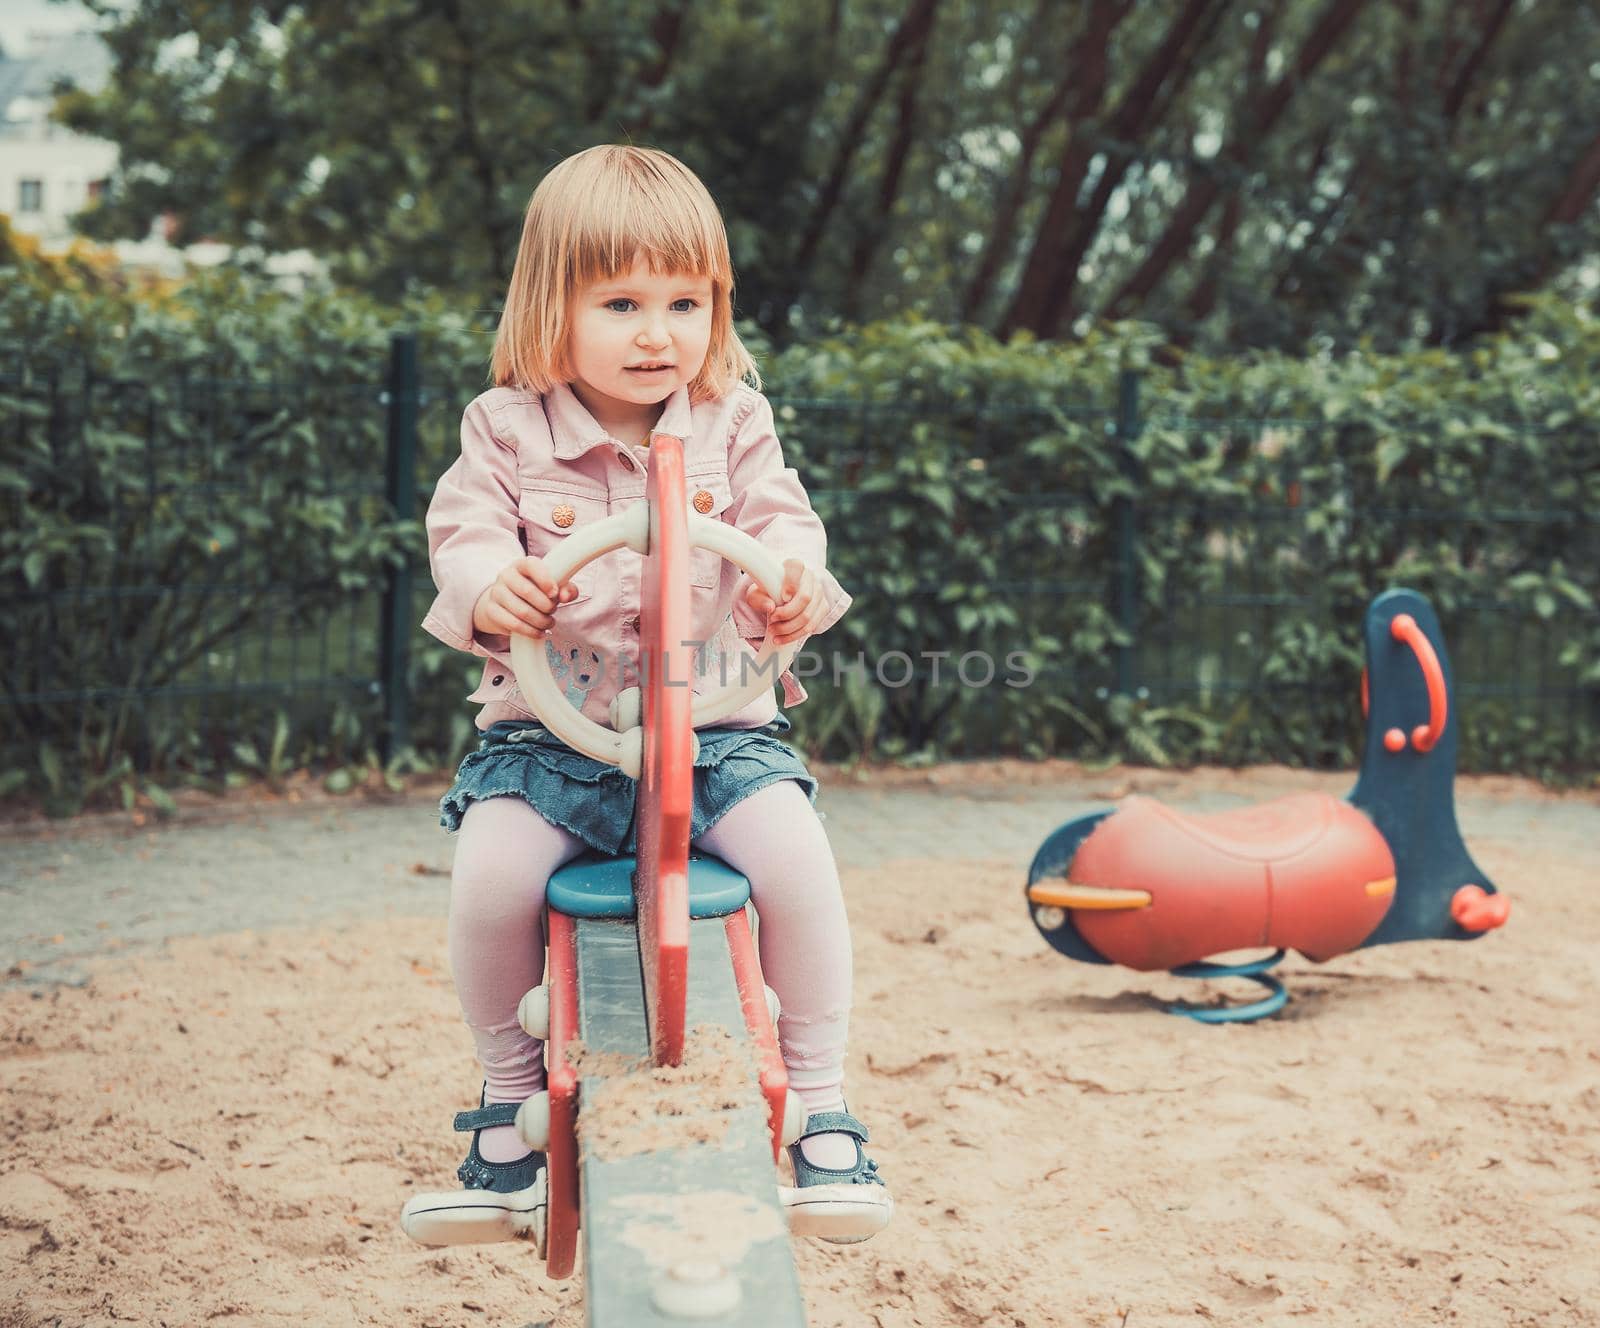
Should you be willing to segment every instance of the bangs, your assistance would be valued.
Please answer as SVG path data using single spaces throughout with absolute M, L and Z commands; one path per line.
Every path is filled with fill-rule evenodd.
M 724 291 L 731 286 L 731 264 L 723 225 L 703 187 L 680 166 L 674 170 L 632 152 L 619 162 L 582 162 L 564 196 L 571 214 L 565 218 L 568 290 L 619 277 L 631 269 L 637 256 L 643 258 L 653 275 L 689 274 L 708 277 Z

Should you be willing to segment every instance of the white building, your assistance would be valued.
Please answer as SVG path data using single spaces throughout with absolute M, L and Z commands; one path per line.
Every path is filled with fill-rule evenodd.
M 42 31 L 30 34 L 22 57 L 0 59 L 0 211 L 14 231 L 36 237 L 44 253 L 62 252 L 77 238 L 71 220 L 103 190 L 114 173 L 119 154 L 117 144 L 72 132 L 48 119 L 56 83 L 67 80 L 92 93 L 103 86 L 111 71 L 111 54 L 92 31 L 69 33 Z M 108 246 L 126 267 L 178 278 L 191 268 L 216 266 L 233 253 L 228 245 L 206 241 L 178 249 L 167 242 L 168 220 L 156 217 L 144 240 L 115 242 Z M 282 285 L 297 289 L 323 275 L 324 267 L 308 250 L 267 256 L 263 266 Z
M 68 78 L 91 91 L 103 85 L 110 68 L 109 52 L 94 34 L 41 34 L 33 38 L 26 56 L 0 61 L 0 208 L 15 231 L 36 237 L 47 251 L 63 249 L 73 237 L 70 221 L 104 187 L 117 163 L 117 147 L 111 143 L 73 133 L 47 120 L 53 86 L 58 79 Z

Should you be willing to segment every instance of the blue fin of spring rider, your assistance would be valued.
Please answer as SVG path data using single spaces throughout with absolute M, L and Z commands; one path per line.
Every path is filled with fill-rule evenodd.
M 1347 798 L 1373 821 L 1389 845 L 1396 864 L 1396 889 L 1391 907 L 1364 947 L 1421 939 L 1473 939 L 1483 932 L 1464 929 L 1452 916 L 1452 901 L 1461 887 L 1474 884 L 1490 895 L 1496 890 L 1466 848 L 1456 820 L 1453 791 L 1459 732 L 1454 675 L 1436 614 L 1424 596 L 1405 588 L 1382 592 L 1369 607 L 1364 624 L 1369 700 L 1363 757 L 1357 783 Z M 1448 709 L 1442 731 L 1429 749 L 1421 750 L 1416 736 L 1430 722 L 1430 701 L 1422 659 L 1408 642 L 1393 635 L 1392 623 L 1401 615 L 1409 615 L 1433 649 L 1442 673 Z

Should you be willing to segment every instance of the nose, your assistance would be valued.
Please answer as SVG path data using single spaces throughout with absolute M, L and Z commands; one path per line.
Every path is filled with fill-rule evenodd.
M 636 339 L 636 344 L 646 350 L 660 350 L 665 348 L 671 340 L 664 315 L 658 313 L 647 316 Z

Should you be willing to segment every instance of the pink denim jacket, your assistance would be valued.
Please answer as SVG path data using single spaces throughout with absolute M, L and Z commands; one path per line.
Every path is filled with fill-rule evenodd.
M 609 437 L 566 384 L 546 394 L 498 387 L 478 396 L 463 412 L 461 455 L 440 479 L 426 517 L 432 574 L 439 593 L 421 625 L 448 645 L 486 658 L 481 686 L 467 699 L 483 703 L 476 726 L 529 717 L 510 662 L 509 638 L 474 632 L 472 608 L 505 566 L 526 553 L 544 557 L 569 534 L 643 499 L 647 450 Z M 683 387 L 668 398 L 654 432 L 679 437 L 684 443 L 686 486 L 693 510 L 736 526 L 782 559 L 799 558 L 816 574 L 828 611 L 817 631 L 824 631 L 842 616 L 852 600 L 826 568 L 826 533 L 793 469 L 785 467 L 769 402 L 743 383 L 722 399 L 692 405 Z M 556 609 L 546 652 L 570 703 L 596 722 L 607 723 L 610 701 L 622 687 L 637 685 L 642 557 L 623 548 L 600 557 L 572 577 L 577 597 Z M 734 597 L 748 579 L 738 567 L 705 550 L 691 551 L 691 637 L 706 642 L 690 685 L 696 695 L 740 678 L 740 657 L 752 658 L 765 634 L 765 621 Z M 721 723 L 729 727 L 760 727 L 775 718 L 778 706 L 770 690 Z M 785 706 L 803 702 L 807 694 L 790 672 L 782 674 Z

